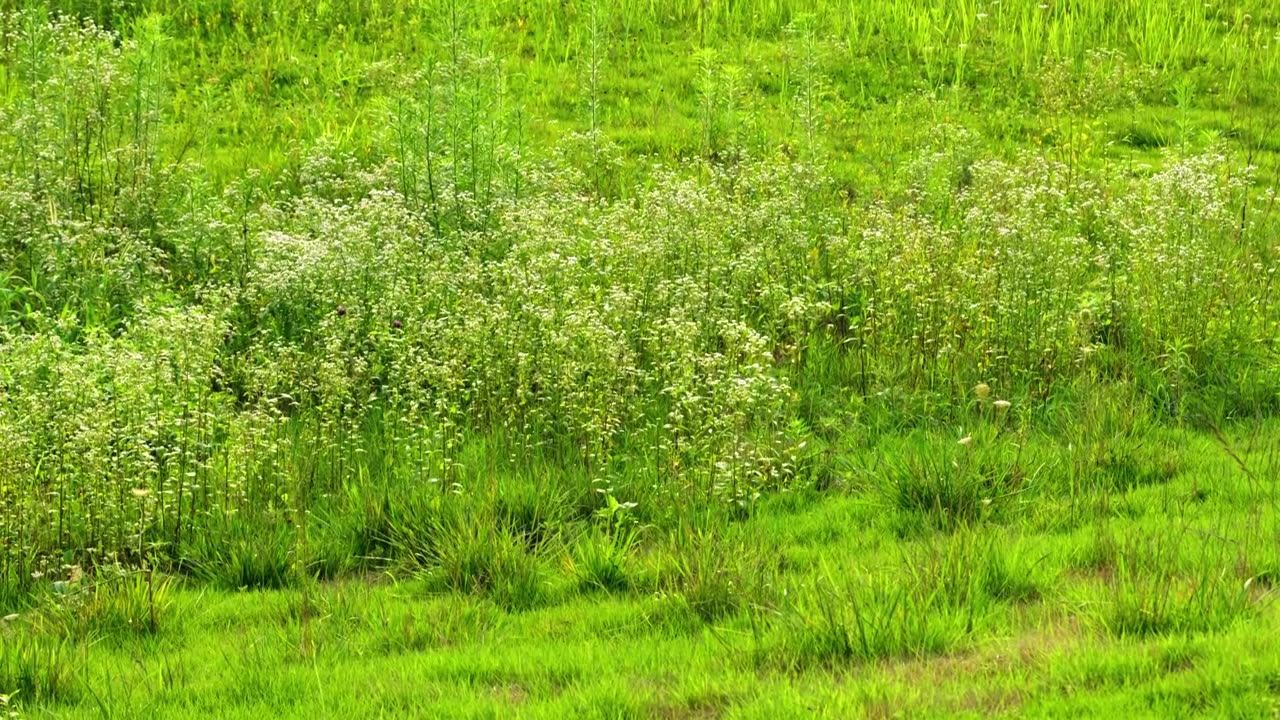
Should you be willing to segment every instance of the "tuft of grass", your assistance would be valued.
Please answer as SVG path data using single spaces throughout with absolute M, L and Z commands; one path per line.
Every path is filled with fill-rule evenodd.
M 778 563 L 765 546 L 753 539 L 739 536 L 718 526 L 704 527 L 685 525 L 668 535 L 665 544 L 649 555 L 650 571 L 659 592 L 683 602 L 703 622 L 709 623 L 724 619 L 744 610 L 758 611 L 774 606 Z
M 890 658 L 935 655 L 957 648 L 972 633 L 971 622 L 965 611 L 948 606 L 937 593 L 881 578 L 870 577 L 837 583 L 827 580 L 788 593 L 789 599 L 777 628 L 757 649 L 757 661 L 767 665 L 795 670 L 867 663 Z
M 553 545 L 570 515 L 570 504 L 567 494 L 554 487 L 548 487 L 528 482 L 517 481 L 500 485 L 494 508 L 497 521 L 508 529 L 533 553 Z
M 394 528 L 402 551 L 431 582 L 445 590 L 481 595 L 510 610 L 527 610 L 543 604 L 549 597 L 549 589 L 543 559 L 528 548 L 523 538 L 506 526 L 495 522 L 490 508 L 456 498 L 437 505 L 423 526 L 410 529 Z
M 15 628 L 0 627 L 0 687 L 5 688 L 6 703 L 12 701 L 24 706 L 45 706 L 74 701 L 79 696 L 70 640 L 64 637 L 44 636 L 29 633 L 15 632 Z
M 1250 583 L 1242 583 L 1224 560 L 1226 554 L 1203 549 L 1187 571 L 1180 570 L 1180 563 L 1170 555 L 1179 551 L 1167 540 L 1153 540 L 1149 543 L 1137 542 L 1121 549 L 1106 584 L 1108 600 L 1095 620 L 1108 632 L 1118 637 L 1190 635 L 1220 631 L 1247 616 L 1251 610 Z
M 296 582 L 294 555 L 296 548 L 296 532 L 292 526 L 282 521 L 256 518 L 240 518 L 225 525 L 217 532 L 212 532 L 199 538 L 188 547 L 189 554 L 183 561 L 191 567 L 194 575 L 222 588 L 231 590 L 274 589 L 288 587 Z
M 1045 558 L 1036 556 L 1023 544 L 1011 537 L 997 533 L 979 534 L 969 528 L 936 542 L 927 541 L 903 557 L 906 573 L 913 587 L 922 588 L 933 594 L 937 602 L 950 607 L 967 609 L 976 620 L 989 612 L 993 603 L 1008 602 L 1017 603 L 1035 601 L 1052 582 L 1043 565 Z
M 175 579 L 150 570 L 126 571 L 115 568 L 100 568 L 90 580 L 68 586 L 53 597 L 53 604 L 45 609 L 46 616 L 51 620 L 58 633 L 68 638 L 106 638 L 114 640 L 138 636 L 153 636 L 169 629 L 175 619 L 172 610 Z
M 598 590 L 608 592 L 622 592 L 632 588 L 634 584 L 631 555 L 637 540 L 636 532 L 632 530 L 614 532 L 588 531 L 571 546 L 568 561 L 569 572 L 576 580 L 578 587 L 583 590 Z
M 1177 437 L 1154 418 L 1143 398 L 1130 386 L 1116 384 L 1088 389 L 1072 414 L 1065 422 L 1064 434 L 1068 440 L 1071 493 L 1079 497 L 1095 496 L 1100 493 L 1122 493 L 1142 487 L 1167 483 L 1178 475 L 1186 465 L 1182 445 Z
M 1016 502 L 1029 480 L 1016 450 L 1003 444 L 989 444 L 969 436 L 965 445 L 955 439 L 929 436 L 896 449 L 880 460 L 884 468 L 880 473 L 879 490 L 888 504 L 900 514 L 901 532 L 907 534 L 927 528 L 951 532 L 969 525 L 1009 518 L 1017 506 Z

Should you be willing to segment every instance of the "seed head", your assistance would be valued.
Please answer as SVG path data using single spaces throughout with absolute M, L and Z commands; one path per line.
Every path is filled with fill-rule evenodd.
M 990 386 L 985 383 L 980 383 L 973 388 L 975 394 L 980 401 L 984 401 L 989 397 L 991 390 Z

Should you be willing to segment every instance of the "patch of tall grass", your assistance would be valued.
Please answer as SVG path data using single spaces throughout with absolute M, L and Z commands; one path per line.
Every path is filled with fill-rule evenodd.
M 798 19 L 785 3 L 760 16 L 705 9 L 707 28 L 778 34 L 788 54 L 785 112 L 800 134 L 770 142 L 760 88 L 727 86 L 734 73 L 704 53 L 700 151 L 695 158 L 629 165 L 611 137 L 601 67 L 625 60 L 603 50 L 602 33 L 635 33 L 636 8 L 597 13 L 568 31 L 590 122 L 559 145 L 531 145 L 513 76 L 483 32 L 526 17 L 483 4 L 466 16 L 384 6 L 357 23 L 351 6 L 289 11 L 298 19 L 367 34 L 394 18 L 454 18 L 429 32 L 435 55 L 392 90 L 362 153 L 333 140 L 298 149 L 288 169 L 225 183 L 162 146 L 173 108 L 170 55 L 177 43 L 238 27 L 286 43 L 266 6 L 187 3 L 164 21 L 77 5 L 116 31 L 34 11 L 4 13 L 0 209 L 0 601 L 15 608 L 35 585 L 63 581 L 68 567 L 150 566 L 202 575 L 228 588 L 279 586 L 404 562 L 451 590 L 482 593 L 515 610 L 542 602 L 550 559 L 558 553 L 583 587 L 622 589 L 640 581 L 638 537 L 600 517 L 621 508 L 660 534 L 750 516 L 762 496 L 836 484 L 833 443 L 923 427 L 931 441 L 872 473 L 885 500 L 912 523 L 950 532 L 1011 516 L 1029 488 L 1051 485 L 1019 460 L 1020 435 L 1045 426 L 1071 442 L 1070 489 L 1124 493 L 1177 475 L 1177 453 L 1153 426 L 1212 412 L 1214 421 L 1271 413 L 1279 400 L 1274 192 L 1258 187 L 1252 166 L 1223 144 L 1199 154 L 1171 150 L 1150 166 L 1084 163 L 1075 150 L 1094 147 L 1074 125 L 1057 150 L 992 156 L 975 130 L 944 122 L 875 196 L 855 198 L 832 176 L 824 116 L 833 87 L 826 34 L 837 29 L 876 48 L 913 48 L 930 85 L 970 82 L 976 73 L 1034 78 L 1060 123 L 1133 104 L 1160 87 L 1159 69 L 1194 56 L 1217 67 L 1245 37 L 1245 20 L 1180 9 L 1185 25 L 1147 19 L 1138 4 L 1021 10 L 1000 6 L 926 12 L 905 1 L 852 20 L 828 8 Z M 655 581 L 708 619 L 740 610 L 733 570 L 690 549 Z M 1103 28 L 1118 16 L 1142 20 L 1137 41 Z M 885 609 L 885 624 L 899 611 L 887 589 L 860 589 Z M 526 6 L 545 23 L 578 11 Z M 886 646 L 935 645 L 933 632 Z M 942 441 L 939 425 L 970 428 Z

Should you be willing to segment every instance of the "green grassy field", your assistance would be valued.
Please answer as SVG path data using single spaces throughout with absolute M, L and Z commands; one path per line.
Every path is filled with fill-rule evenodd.
M 1280 700 L 1280 299 L 1274 289 L 1280 258 L 1280 7 L 1264 1 L 846 2 L 238 0 L 0 0 L 0 717 L 654 717 L 1181 716 L 1274 717 Z

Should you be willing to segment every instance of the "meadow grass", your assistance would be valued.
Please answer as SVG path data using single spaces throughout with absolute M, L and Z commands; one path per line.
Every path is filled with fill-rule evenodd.
M 1280 18 L 1268 2 L 818 3 L 282 2 L 0 2 L 0 521 L 0 712 L 16 717 L 348 715 L 683 717 L 1271 713 L 1280 655 L 1274 642 L 1280 387 L 1277 182 Z

